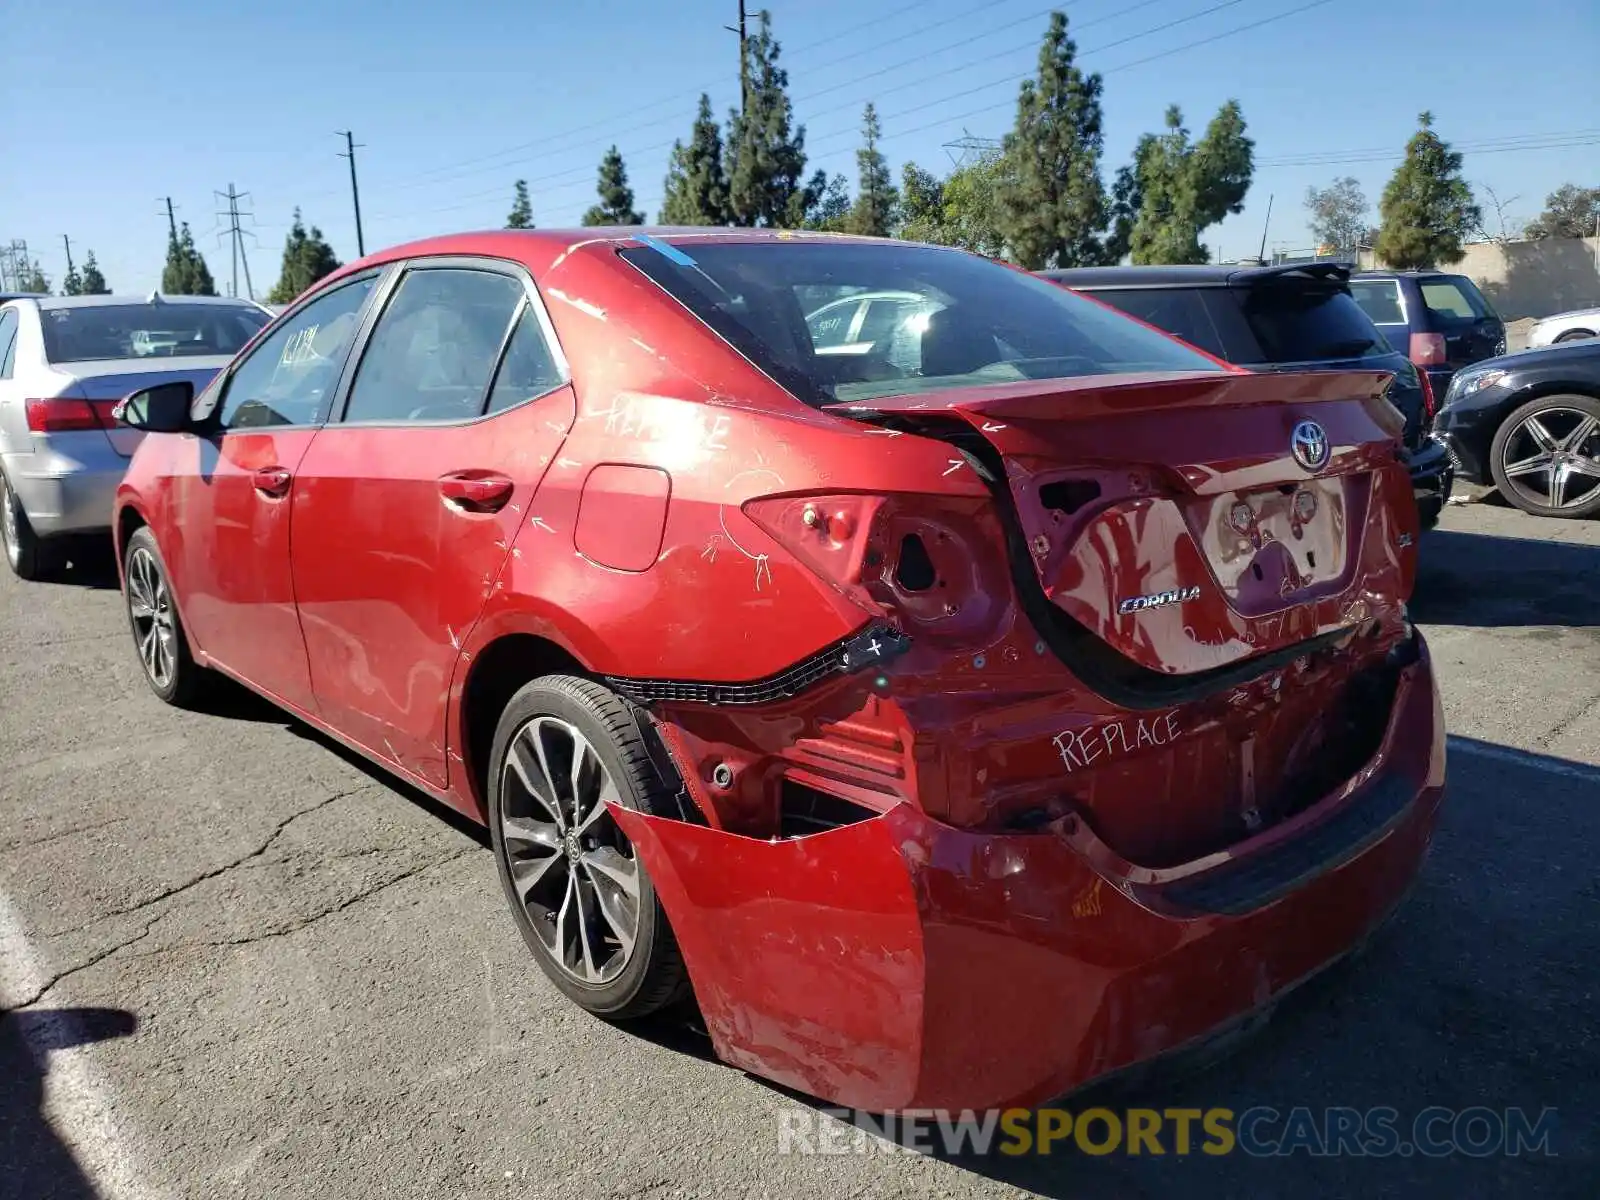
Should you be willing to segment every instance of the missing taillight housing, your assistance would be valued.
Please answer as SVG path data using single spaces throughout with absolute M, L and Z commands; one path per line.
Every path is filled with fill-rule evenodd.
M 901 538 L 894 579 L 907 592 L 923 592 L 933 587 L 939 578 L 920 535 L 913 533 Z
M 1039 501 L 1045 508 L 1071 515 L 1076 513 L 1100 497 L 1103 491 L 1098 481 L 1087 479 L 1062 479 L 1042 485 L 1039 490 Z

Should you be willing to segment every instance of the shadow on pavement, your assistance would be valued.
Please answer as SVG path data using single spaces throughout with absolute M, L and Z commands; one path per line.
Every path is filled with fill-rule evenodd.
M 93 590 L 119 591 L 120 583 L 113 546 L 109 536 L 88 538 L 72 538 L 62 549 L 65 561 L 58 571 L 45 582 L 56 585 L 73 586 Z
M 948 1153 L 928 1139 L 914 1149 L 989 1179 L 1058 1200 L 1182 1195 L 1193 1200 L 1231 1200 L 1240 1196 L 1591 1197 L 1600 1166 L 1600 1074 L 1595 1071 L 1593 999 L 1600 982 L 1600 893 L 1591 858 L 1600 838 L 1600 768 L 1464 738 L 1450 739 L 1450 790 L 1432 851 L 1413 893 L 1360 956 L 1336 965 L 1284 998 L 1270 1019 L 1216 1060 L 1183 1059 L 1135 1078 L 1092 1086 L 1053 1105 L 1075 1115 L 1099 1106 L 1117 1115 L 1124 1136 L 1110 1153 L 1085 1153 L 1069 1132 L 1047 1154 L 1006 1152 L 999 1126 L 987 1153 Z M 1544 1146 L 1507 1154 L 1504 1140 L 1477 1154 L 1455 1148 L 1435 1157 L 1412 1149 L 1420 1133 L 1449 1142 L 1457 1115 L 1468 1112 L 1503 1132 L 1519 1121 L 1549 1130 Z M 1230 1109 L 1236 1135 L 1248 1110 L 1272 1110 L 1254 1129 L 1265 1137 L 1222 1154 L 1201 1150 L 1207 1138 L 1196 1117 L 1189 1154 L 1177 1154 L 1172 1109 L 1208 1110 Z M 1369 1122 L 1377 1108 L 1393 1109 L 1394 1145 L 1340 1146 L 1336 1132 L 1341 1109 Z M 1153 1110 L 1162 1117 L 1161 1154 L 1126 1152 L 1129 1109 Z M 881 1153 L 885 1143 L 844 1132 L 832 1143 L 856 1153 Z M 1297 1148 L 1285 1141 L 1295 1111 L 1313 1136 Z M 1104 1145 L 1108 1127 L 1097 1116 L 1089 1144 Z M 810 1098 L 774 1087 L 800 1105 L 826 1107 Z M 1432 1107 L 1447 1112 L 1442 1124 L 1425 1125 Z M 775 1121 L 771 1147 L 778 1154 L 780 1132 Z
M 78 1046 L 132 1034 L 138 1021 L 130 1011 L 108 1008 L 68 1008 L 12 1012 L 0 1017 L 0 1195 L 37 1200 L 100 1200 L 100 1195 L 43 1113 L 45 1080 L 53 1053 Z
M 1515 538 L 1450 530 L 1434 530 L 1422 539 L 1416 587 L 1409 608 L 1418 622 L 1475 627 L 1556 626 L 1589 627 L 1600 625 L 1600 605 L 1596 605 L 1592 582 L 1600 577 L 1600 546 Z

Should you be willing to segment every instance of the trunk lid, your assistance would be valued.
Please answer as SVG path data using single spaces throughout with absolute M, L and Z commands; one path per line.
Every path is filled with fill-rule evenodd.
M 1028 613 L 1036 625 L 1056 626 L 1058 651 L 1073 635 L 1095 664 L 1069 661 L 1093 683 L 1096 670 L 1140 684 L 1166 704 L 1185 677 L 1198 677 L 1334 635 L 1400 607 L 1410 592 L 1418 526 L 1409 480 L 1398 458 L 1403 418 L 1385 398 L 1386 371 L 1237 373 L 1093 377 L 996 386 L 831 406 L 846 415 L 938 434 L 964 449 L 965 464 L 986 474 L 1010 526 L 1013 575 L 1048 606 Z M 1325 462 L 1305 465 L 1294 456 L 1295 431 L 1312 432 L 1319 427 L 1327 443 Z M 981 442 L 951 431 L 953 421 L 966 426 Z M 1118 688 L 1096 687 L 1119 700 Z
M 160 383 L 185 381 L 192 382 L 197 395 L 232 358 L 228 355 L 183 358 L 179 367 L 172 359 L 139 359 L 74 362 L 55 369 L 71 376 L 71 384 L 61 393 L 89 400 L 95 409 L 114 449 L 122 457 L 131 457 L 143 436 L 141 432 L 119 424 L 110 416 L 114 404 L 131 393 Z

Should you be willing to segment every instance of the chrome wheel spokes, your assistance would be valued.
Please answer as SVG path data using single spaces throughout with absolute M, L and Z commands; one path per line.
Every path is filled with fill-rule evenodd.
M 513 888 L 544 948 L 569 976 L 585 984 L 604 984 L 615 978 L 631 959 L 639 931 L 640 869 L 629 843 L 609 813 L 607 801 L 620 803 L 620 794 L 592 745 L 575 726 L 558 718 L 540 715 L 527 722 L 511 741 L 502 778 L 500 832 Z
M 150 551 L 141 546 L 130 555 L 127 566 L 126 594 L 129 612 L 140 657 L 148 676 L 157 688 L 164 690 L 172 684 L 177 666 L 177 631 L 171 594 L 161 570 Z
M 1533 503 L 1554 509 L 1576 508 L 1592 499 L 1600 485 L 1600 420 L 1576 409 L 1554 406 L 1523 418 L 1505 441 L 1500 468 L 1512 487 Z

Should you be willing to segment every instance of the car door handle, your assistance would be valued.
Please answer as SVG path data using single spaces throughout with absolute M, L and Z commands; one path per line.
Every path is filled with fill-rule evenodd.
M 475 512 L 496 512 L 509 501 L 515 487 L 511 480 L 500 476 L 479 476 L 462 473 L 449 475 L 439 479 L 439 489 L 446 502 L 461 510 Z
M 289 470 L 279 467 L 256 469 L 252 477 L 254 487 L 259 492 L 270 497 L 281 497 L 287 493 L 293 480 Z

